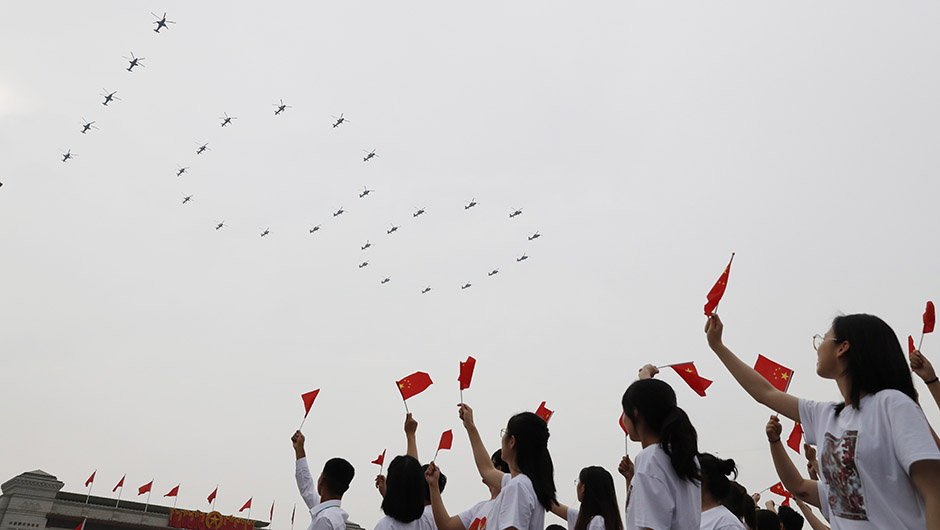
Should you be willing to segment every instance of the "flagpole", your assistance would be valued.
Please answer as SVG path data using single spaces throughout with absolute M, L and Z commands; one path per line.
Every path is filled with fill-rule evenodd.
M 918 345 L 917 350 L 920 351 L 924 338 L 925 334 L 922 330 L 922 332 L 921 337 Z
M 788 390 L 790 382 L 791 383 L 794 370 L 791 370 L 790 372 L 790 376 L 791 377 L 787 378 L 787 383 L 785 387 L 784 393 L 786 393 Z
M 296 502 L 295 504 L 292 512 L 291 525 L 291 530 L 293 530 L 294 520 L 294 516 L 296 512 Z
M 152 486 L 151 484 L 151 488 L 148 492 L 148 497 L 145 505 L 145 509 L 144 512 L 146 513 L 149 506 L 149 501 L 151 497 L 152 493 Z
M 305 415 L 299 428 L 297 429 L 300 430 L 301 430 L 305 422 L 306 418 L 309 413 L 309 411 L 308 410 L 306 414 L 305 412 Z
M 123 486 L 124 488 L 123 484 L 120 488 L 119 494 L 116 502 L 115 509 L 117 509 L 118 508 L 122 493 L 123 493 Z
M 629 457 L 629 435 L 627 434 L 625 434 L 625 456 Z
M 85 504 L 87 505 L 89 501 L 91 491 L 93 487 L 94 483 L 94 481 L 92 481 L 89 486 L 88 492 L 86 496 L 86 499 Z M 96 474 L 97 469 L 96 471 L 92 474 Z
M 174 502 L 173 509 L 175 510 L 177 503 L 179 490 L 178 492 L 178 489 L 180 485 L 181 484 L 178 484 L 177 489 L 177 493 L 174 497 Z
M 217 486 L 215 490 L 216 492 L 216 496 L 213 497 L 213 500 L 211 506 L 212 511 L 216 511 L 214 507 L 217 496 L 218 488 L 219 488 L 219 484 L 217 484 Z
M 689 361 L 691 362 L 676 363 L 659 366 L 655 367 L 658 369 L 662 369 L 663 368 L 676 366 L 686 364 L 694 364 L 694 361 Z

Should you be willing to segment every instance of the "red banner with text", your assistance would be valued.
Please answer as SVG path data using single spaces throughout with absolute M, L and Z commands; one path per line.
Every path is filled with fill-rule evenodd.
M 253 530 L 253 524 L 250 520 L 233 516 L 224 516 L 217 511 L 207 512 L 171 509 L 168 527 L 189 530 Z

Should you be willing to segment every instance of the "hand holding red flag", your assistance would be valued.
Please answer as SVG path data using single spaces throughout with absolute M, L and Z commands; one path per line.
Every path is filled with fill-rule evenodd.
M 468 389 L 470 386 L 476 360 L 472 356 L 468 356 L 467 360 L 460 363 L 459 375 L 458 380 L 460 384 L 460 390 Z
M 542 401 L 535 413 L 537 415 L 547 422 L 549 421 L 554 412 L 546 407 L 546 401 Z
M 96 473 L 96 469 L 87 480 L 86 479 L 85 486 L 86 487 L 87 487 L 94 482 L 95 477 Z
M 150 482 L 140 487 L 139 488 L 138 495 L 142 495 L 143 493 L 147 493 L 151 491 L 153 483 L 152 479 Z
M 247 509 L 250 509 L 251 507 L 252 498 L 249 498 L 248 500 L 239 511 L 239 513 Z
M 759 354 L 757 361 L 754 367 L 756 371 L 771 383 L 774 387 L 783 392 L 786 392 L 793 374 L 793 370 L 785 367 Z
M 171 489 L 168 493 L 163 496 L 165 497 L 177 497 L 178 495 L 180 485 L 177 485 L 177 486 Z
M 693 362 L 677 364 L 669 366 L 701 397 L 706 397 L 705 391 L 712 383 L 712 381 L 699 376 Z
M 704 307 L 704 312 L 706 316 L 710 316 L 716 309 L 725 291 L 729 277 L 731 264 L 735 255 L 733 252 L 728 265 L 707 295 L 707 301 Z
M 118 488 L 123 488 L 124 484 L 124 481 L 126 477 L 126 473 L 113 489 L 112 492 L 116 492 Z
M 799 455 L 802 442 L 803 431 L 800 423 L 796 422 L 793 429 L 787 440 L 787 445 Z

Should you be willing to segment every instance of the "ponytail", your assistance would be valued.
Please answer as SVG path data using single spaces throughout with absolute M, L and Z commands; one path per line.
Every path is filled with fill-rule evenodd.
M 688 481 L 700 481 L 700 473 L 695 458 L 698 453 L 697 444 L 697 432 L 686 414 L 677 404 L 675 393 L 667 383 L 654 379 L 637 380 L 629 386 L 622 398 L 623 412 L 635 423 L 637 415 L 641 416 L 649 429 L 658 435 L 660 446 L 669 457 L 673 468 L 679 478 Z
M 538 501 L 547 512 L 556 501 L 556 490 L 553 478 L 553 463 L 547 445 L 549 434 L 547 423 L 539 416 L 530 412 L 523 412 L 513 416 L 507 424 L 506 435 L 515 437 L 515 459 L 520 471 L 530 479 Z
M 735 463 L 733 459 L 729 459 L 725 460 L 708 453 L 703 453 L 698 456 L 701 469 L 702 483 L 703 487 L 714 500 L 720 501 L 729 495 L 731 488 L 731 482 L 728 477 L 732 475 L 737 478 L 737 471 Z

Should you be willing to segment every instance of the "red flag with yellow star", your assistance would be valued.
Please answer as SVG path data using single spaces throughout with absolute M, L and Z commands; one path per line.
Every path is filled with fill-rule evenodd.
M 716 309 L 725 291 L 729 276 L 731 264 L 735 254 L 733 252 L 728 265 L 707 295 L 707 301 L 704 307 L 704 312 L 706 316 L 710 316 Z
M 535 413 L 537 415 L 547 422 L 549 421 L 554 412 L 546 407 L 546 401 L 542 401 Z
M 678 364 L 670 366 L 699 396 L 706 397 L 705 391 L 712 383 L 712 381 L 699 376 L 693 362 Z
M 430 376 L 426 373 L 418 371 L 400 380 L 396 382 L 404 401 L 426 390 L 432 383 Z
M 787 445 L 796 452 L 800 455 L 800 449 L 802 442 L 803 431 L 800 423 L 796 422 L 793 429 L 787 440 Z
M 794 370 L 785 367 L 759 354 L 757 361 L 754 368 L 761 375 L 771 383 L 774 387 L 783 392 L 786 392 Z

